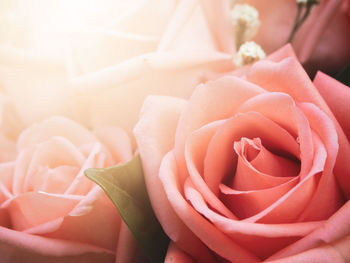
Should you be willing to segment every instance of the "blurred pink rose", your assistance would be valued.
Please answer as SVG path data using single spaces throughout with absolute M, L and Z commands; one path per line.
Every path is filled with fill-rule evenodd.
M 0 136 L 1 149 L 0 154 L 0 257 L 1 263 L 74 262 L 115 262 L 117 256 L 117 262 L 130 262 L 135 254 L 134 241 L 131 234 L 122 222 L 116 209 L 100 188 L 84 176 L 84 170 L 91 167 L 104 167 L 113 165 L 130 159 L 132 155 L 129 138 L 124 131 L 114 127 L 101 127 L 91 132 L 73 121 L 60 117 L 51 118 L 31 126 L 21 133 L 16 143 L 4 136 Z
M 339 72 L 350 60 L 350 18 L 347 14 L 350 7 L 350 1 L 346 0 L 321 0 L 319 5 L 313 8 L 309 17 L 296 34 L 292 43 L 298 57 L 308 72 L 314 75 L 318 69 L 330 74 L 334 75 Z M 258 9 L 261 22 L 261 26 L 254 40 L 262 46 L 266 53 L 270 53 L 276 50 L 285 44 L 293 26 L 297 10 L 296 0 L 287 0 L 283 1 L 277 0 L 270 0 L 267 5 L 266 1 L 254 0 L 245 0 L 241 3 L 247 3 Z
M 26 125 L 54 114 L 69 116 L 90 127 L 103 124 L 114 124 L 130 132 L 136 121 L 143 101 L 147 95 L 153 94 L 177 96 L 187 98 L 198 83 L 202 80 L 202 76 L 208 72 L 224 71 L 233 67 L 232 58 L 234 54 L 234 48 L 229 21 L 229 8 L 226 0 L 180 0 L 92 0 L 85 6 L 84 0 L 77 0 L 73 2 L 84 3 L 84 8 L 77 11 L 70 0 L 55 1 L 55 9 L 51 1 L 36 0 L 29 2 L 19 0 L 12 8 L 9 0 L 0 3 L 0 20 L 2 12 L 11 14 L 8 25 L 0 28 L 0 32 L 4 39 L 0 39 L 0 84 L 5 94 L 11 97 L 21 118 Z M 64 7 L 68 5 L 73 13 L 80 14 L 91 8 L 89 4 L 97 6 L 86 16 L 90 19 L 80 28 L 55 31 L 65 19 Z
M 281 262 L 334 262 L 348 262 L 350 258 L 350 202 L 350 155 L 349 110 L 350 88 L 319 72 L 313 83 L 295 57 L 289 45 L 265 59 L 246 68 L 241 78 L 233 75 L 241 75 L 242 71 L 227 75 L 198 86 L 188 101 L 172 97 L 152 96 L 147 98 L 142 109 L 140 120 L 134 130 L 142 160 L 146 182 L 153 208 L 165 231 L 173 242 L 169 248 L 166 262 L 254 262 L 266 260 Z

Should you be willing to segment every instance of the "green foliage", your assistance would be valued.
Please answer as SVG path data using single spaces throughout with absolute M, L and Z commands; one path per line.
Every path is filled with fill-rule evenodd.
M 127 163 L 107 168 L 102 168 L 96 169 L 94 168 L 85 170 L 85 175 L 100 186 L 111 200 L 118 210 L 119 213 L 135 237 L 139 245 L 149 260 L 153 263 L 164 262 L 164 260 L 169 240 L 163 231 L 153 212 L 147 193 L 142 169 L 140 157 L 137 156 Z

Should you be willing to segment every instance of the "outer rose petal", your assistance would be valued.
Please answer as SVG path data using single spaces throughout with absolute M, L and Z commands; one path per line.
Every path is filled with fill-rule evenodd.
M 327 244 L 340 240 L 350 235 L 350 223 L 349 219 L 350 215 L 350 201 L 349 201 L 332 216 L 329 219 L 323 226 L 318 228 L 308 235 L 302 239 L 278 252 L 274 255 L 268 259 L 278 259 L 295 255 L 314 248 L 326 243 Z
M 350 119 L 349 115 L 350 111 L 350 87 L 346 86 L 345 85 L 326 75 L 321 72 L 318 72 L 314 80 L 314 84 L 326 102 L 329 107 L 332 111 L 339 123 L 348 139 L 350 142 Z
M 114 255 L 113 251 L 110 251 L 96 247 L 75 242 L 54 239 L 50 239 L 12 230 L 6 228 L 0 227 L 0 246 L 1 262 L 6 263 L 19 263 L 23 262 L 30 263 L 44 262 L 63 263 L 70 262 L 87 263 L 114 262 Z
M 134 132 L 141 156 L 145 178 L 147 188 L 153 208 L 166 233 L 177 245 L 197 259 L 211 261 L 211 256 L 207 248 L 198 239 L 183 223 L 178 217 L 168 201 L 161 182 L 158 177 L 160 165 L 163 157 L 171 148 L 174 142 L 175 132 L 179 116 L 181 112 L 186 104 L 184 100 L 169 97 L 151 96 L 146 99 L 143 107 L 140 120 L 134 128 Z
M 350 243 L 350 236 L 346 237 L 333 243 L 322 245 L 318 247 L 293 256 L 272 261 L 267 262 L 274 263 L 296 263 L 313 262 L 336 263 L 344 263 L 349 262 L 350 258 L 350 249 L 349 251 Z

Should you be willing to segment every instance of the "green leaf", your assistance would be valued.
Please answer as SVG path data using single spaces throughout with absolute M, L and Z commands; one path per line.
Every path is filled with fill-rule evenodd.
M 337 75 L 336 79 L 346 85 L 350 87 L 350 64 L 349 64 Z
M 153 212 L 147 193 L 140 158 L 138 154 L 137 156 L 127 163 L 107 168 L 94 168 L 85 170 L 85 175 L 90 179 L 99 185 L 113 202 L 122 218 L 129 228 L 146 256 L 153 263 L 164 262 L 165 256 L 169 241 L 169 239 L 163 231 Z

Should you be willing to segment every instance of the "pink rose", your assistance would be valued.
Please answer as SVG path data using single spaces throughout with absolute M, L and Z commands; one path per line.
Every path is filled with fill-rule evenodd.
M 187 98 L 206 72 L 218 72 L 233 68 L 232 59 L 234 48 L 229 21 L 229 7 L 225 0 L 212 1 L 208 0 L 147 0 L 143 1 L 93 0 L 86 4 L 86 0 L 63 0 L 56 3 L 52 9 L 52 1 L 35 0 L 30 2 L 20 1 L 21 4 L 8 4 L 2 7 L 0 2 L 0 18 L 8 18 L 4 27 L 0 22 L 0 84 L 4 92 L 12 98 L 21 117 L 26 125 L 55 114 L 69 116 L 90 127 L 104 124 L 120 126 L 130 132 L 136 121 L 143 101 L 147 95 L 153 94 L 177 96 Z M 83 25 L 68 24 L 72 20 Z
M 301 26 L 292 43 L 301 62 L 309 73 L 315 74 L 317 70 L 321 70 L 331 74 L 336 74 L 350 61 L 350 33 L 350 17 L 346 15 L 350 7 L 350 1 L 346 0 L 321 0 L 319 5 L 313 7 L 310 14 L 305 23 Z M 261 22 L 261 26 L 254 40 L 261 45 L 267 53 L 271 53 L 285 44 L 292 29 L 297 11 L 297 7 L 296 0 L 288 0 L 284 1 L 276 0 L 270 0 L 267 5 L 264 1 L 254 0 L 245 0 L 241 3 L 247 3 L 258 9 Z
M 1 263 L 29 262 L 115 262 L 115 257 L 120 262 L 130 262 L 135 253 L 133 246 L 135 242 L 127 228 L 122 222 L 116 209 L 100 188 L 83 175 L 84 169 L 92 167 L 105 167 L 129 160 L 132 156 L 130 141 L 124 131 L 114 127 L 100 127 L 92 132 L 72 121 L 59 116 L 51 118 L 31 126 L 21 133 L 16 143 L 1 134 L 0 139 L 1 147 L 0 162 L 0 259 Z
M 172 241 L 165 262 L 254 262 L 263 260 L 281 262 L 348 262 L 350 258 L 350 205 L 348 201 L 350 197 L 350 130 L 349 113 L 350 89 L 320 72 L 312 83 L 290 48 L 286 46 L 278 52 L 246 69 L 244 76 L 240 78 L 232 74 L 198 86 L 188 101 L 170 97 L 152 96 L 147 98 L 142 109 L 140 120 L 134 130 L 142 160 L 148 190 L 153 208 L 165 231 Z

